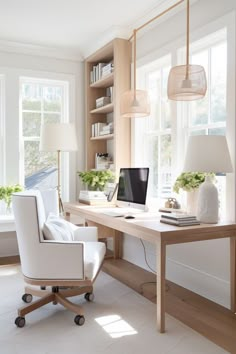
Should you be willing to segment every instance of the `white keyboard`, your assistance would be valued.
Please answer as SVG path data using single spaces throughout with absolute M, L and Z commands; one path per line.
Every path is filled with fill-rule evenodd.
M 101 212 L 106 215 L 114 217 L 122 217 L 126 215 L 134 214 L 143 213 L 143 211 L 135 208 L 106 208 L 108 209 L 103 209 Z

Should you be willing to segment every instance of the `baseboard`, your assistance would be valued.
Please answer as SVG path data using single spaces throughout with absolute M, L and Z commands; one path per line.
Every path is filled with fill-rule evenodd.
M 0 257 L 0 265 L 18 264 L 20 264 L 20 259 L 19 255 L 16 255 L 14 256 Z
M 196 293 L 213 301 L 227 308 L 230 308 L 230 283 L 224 280 L 207 273 L 201 271 L 197 269 L 181 263 L 174 260 L 168 257 L 166 262 L 167 268 L 166 276 L 168 280 L 172 281 L 177 284 Z

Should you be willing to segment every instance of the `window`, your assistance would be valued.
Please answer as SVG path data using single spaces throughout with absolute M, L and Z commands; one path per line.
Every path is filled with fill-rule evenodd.
M 171 181 L 172 141 L 172 135 L 171 133 L 172 129 L 170 105 L 167 99 L 167 81 L 170 68 L 170 55 L 154 62 L 150 67 L 148 66 L 144 67 L 140 73 L 141 80 L 145 81 L 145 87 L 149 92 L 151 107 L 151 115 L 146 119 L 137 121 L 135 125 L 135 165 L 139 166 L 143 166 L 147 164 L 150 168 L 149 185 L 149 198 L 157 198 L 169 195 L 171 187 Z
M 150 167 L 150 178 L 148 198 L 151 205 L 153 200 L 163 206 L 164 204 L 163 198 L 173 196 L 172 187 L 176 177 L 181 171 L 183 164 L 183 156 L 189 135 L 196 134 L 218 134 L 222 135 L 226 134 L 226 107 L 227 63 L 227 33 L 225 28 L 195 42 L 191 46 L 191 62 L 204 66 L 207 76 L 208 90 L 205 99 L 189 102 L 175 103 L 167 100 L 167 83 L 170 66 L 176 64 L 172 63 L 177 56 L 179 63 L 184 61 L 185 55 L 185 51 L 181 49 L 146 65 L 138 69 L 139 86 L 149 91 L 149 95 L 151 99 L 151 115 L 147 119 L 135 121 L 133 139 L 134 137 L 134 166 L 144 166 L 146 165 Z M 223 211 L 225 203 L 223 200 L 225 187 L 225 177 L 218 177 L 218 188 L 221 192 L 221 206 Z M 217 57 L 220 60 L 212 60 Z
M 21 132 L 21 182 L 27 189 L 32 188 L 43 188 L 44 186 L 53 188 L 57 186 L 57 157 L 56 152 L 40 152 L 39 149 L 41 124 L 46 123 L 68 122 L 68 83 L 62 81 L 27 78 L 20 78 L 20 88 L 21 98 L 20 102 Z
M 6 184 L 5 183 L 5 121 L 4 102 L 4 76 L 2 75 L 0 75 L 0 166 L 1 164 L 0 173 L 0 185 Z

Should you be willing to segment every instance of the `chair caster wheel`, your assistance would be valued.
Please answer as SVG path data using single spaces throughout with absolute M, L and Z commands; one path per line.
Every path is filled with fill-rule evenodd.
M 26 303 L 31 303 L 33 299 L 33 296 L 30 294 L 25 294 L 22 296 L 22 300 Z
M 17 327 L 21 328 L 25 326 L 25 318 L 23 317 L 19 317 L 21 316 L 17 317 L 15 320 L 15 323 Z
M 94 300 L 94 294 L 92 293 L 86 293 L 84 296 L 85 299 L 90 302 Z
M 85 319 L 84 316 L 78 315 L 76 315 L 74 319 L 74 321 L 76 324 L 77 325 L 81 326 L 85 323 Z

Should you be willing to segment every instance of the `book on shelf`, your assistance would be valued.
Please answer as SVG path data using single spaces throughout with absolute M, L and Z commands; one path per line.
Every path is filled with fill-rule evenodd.
M 97 65 L 93 65 L 93 67 L 91 71 L 90 72 L 90 84 L 92 84 L 101 79 L 102 77 L 102 71 L 103 67 L 107 66 L 108 63 L 99 62 Z
M 111 97 L 99 97 L 101 98 L 97 98 L 96 101 L 96 108 L 99 108 L 104 106 L 110 103 L 111 103 Z
M 107 75 L 111 74 L 112 73 L 114 69 L 114 65 L 113 62 L 109 62 L 111 63 L 108 63 L 102 67 L 102 78 L 106 76 Z
M 113 86 L 109 86 L 111 87 L 106 88 L 106 95 L 111 98 L 110 99 L 111 103 L 113 100 Z
M 92 124 L 91 129 L 91 131 L 92 137 L 96 137 L 99 136 L 101 131 L 102 131 L 103 127 L 107 125 L 106 123 L 99 122 L 97 123 Z

